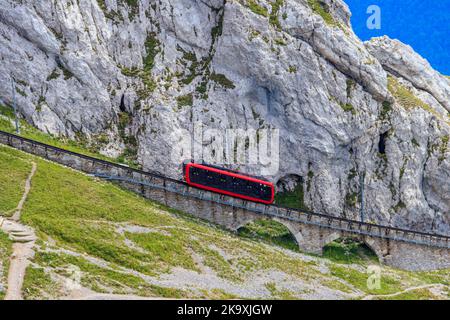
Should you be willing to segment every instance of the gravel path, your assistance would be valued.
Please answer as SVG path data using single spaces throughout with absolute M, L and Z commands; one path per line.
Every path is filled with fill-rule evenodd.
M 33 162 L 31 171 L 25 183 L 25 189 L 21 199 L 11 219 L 15 221 L 19 221 L 21 216 L 22 209 L 27 197 L 29 192 L 31 188 L 31 180 L 34 175 L 36 171 L 37 167 L 36 163 Z

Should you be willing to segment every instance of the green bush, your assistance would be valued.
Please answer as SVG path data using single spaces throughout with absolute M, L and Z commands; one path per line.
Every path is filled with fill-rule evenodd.
M 317 14 L 321 16 L 326 23 L 331 26 L 336 26 L 338 25 L 331 14 L 330 13 L 327 8 L 323 3 L 322 1 L 318 0 L 308 0 L 308 4 L 313 11 Z
M 192 106 L 193 104 L 193 97 L 192 93 L 177 97 L 177 102 L 178 108 L 182 108 L 184 106 Z
M 212 73 L 210 77 L 210 79 L 217 83 L 223 87 L 229 89 L 234 89 L 235 87 L 234 83 L 230 80 L 224 75 L 222 74 Z
M 268 13 L 267 9 L 263 6 L 259 5 L 256 0 L 247 0 L 247 4 L 251 11 L 255 13 L 256 14 L 261 15 L 265 17 L 268 17 Z

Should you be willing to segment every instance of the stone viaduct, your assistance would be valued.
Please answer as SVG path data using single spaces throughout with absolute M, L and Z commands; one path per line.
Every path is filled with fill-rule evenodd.
M 450 268 L 450 237 L 377 225 L 331 216 L 250 202 L 197 189 L 189 186 L 182 181 L 175 180 L 156 173 L 143 171 L 68 151 L 0 131 L 0 143 L 10 146 L 101 178 L 114 181 L 122 186 L 147 198 L 234 231 L 254 220 L 264 218 L 272 219 L 286 226 L 295 237 L 301 251 L 310 253 L 321 254 L 324 246 L 337 239 L 349 237 L 363 242 L 376 253 L 380 262 L 393 267 L 414 271 Z

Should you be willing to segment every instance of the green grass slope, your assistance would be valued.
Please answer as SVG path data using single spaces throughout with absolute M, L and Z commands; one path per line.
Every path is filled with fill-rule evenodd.
M 448 298 L 449 271 L 414 273 L 382 267 L 380 288 L 370 289 L 367 285 L 367 266 L 376 262 L 364 258 L 340 259 L 343 243 L 339 244 L 334 259 L 319 258 L 265 244 L 267 234 L 286 241 L 285 231 L 278 226 L 269 225 L 267 221 L 255 223 L 257 228 L 250 226 L 248 234 L 256 233 L 256 240 L 243 238 L 206 223 L 142 198 L 111 183 L 102 181 L 67 168 L 4 146 L 0 145 L 0 168 L 8 166 L 9 170 L 0 172 L 0 182 L 6 176 L 22 177 L 5 184 L 14 198 L 9 200 L 11 208 L 18 197 L 23 178 L 29 171 L 31 160 L 37 164 L 37 170 L 32 182 L 32 186 L 22 213 L 22 222 L 35 228 L 39 238 L 36 247 L 36 254 L 26 274 L 23 290 L 25 298 L 30 299 L 73 297 L 84 298 L 75 292 L 93 292 L 111 294 L 129 294 L 152 297 L 189 298 L 329 298 L 356 299 L 371 295 L 381 299 L 387 294 L 400 294 L 406 289 L 417 286 L 432 284 L 442 285 L 441 293 L 432 297 Z M 430 298 L 429 288 L 405 293 L 406 298 Z M 72 283 L 81 284 L 82 291 Z
M 35 128 L 22 119 L 19 119 L 20 135 L 26 138 L 41 142 L 53 146 L 66 149 L 74 152 L 102 159 L 127 165 L 131 167 L 135 167 L 137 166 L 122 156 L 115 158 L 107 157 L 99 153 L 102 143 L 90 143 L 82 136 L 77 136 L 74 140 L 62 137 L 57 137 L 43 132 Z M 14 115 L 10 107 L 0 105 L 0 130 L 11 133 L 16 134 L 14 119 Z
M 7 153 L 0 153 L 0 162 L 3 164 L 0 168 L 0 215 L 7 216 L 11 216 L 18 204 L 24 191 L 25 183 L 27 177 L 31 169 L 30 163 Z
M 34 259 L 26 273 L 23 289 L 25 299 L 63 298 L 81 298 L 93 293 L 128 294 L 152 297 L 187 298 L 254 298 L 299 299 L 322 298 L 356 299 L 371 295 L 379 299 L 415 299 L 448 298 L 450 270 L 422 273 L 405 272 L 382 266 L 380 287 L 370 289 L 367 285 L 367 266 L 377 264 L 373 255 L 364 246 L 344 239 L 330 244 L 325 248 L 323 258 L 299 253 L 294 238 L 283 225 L 267 220 L 259 220 L 242 228 L 239 236 L 146 199 L 119 187 L 34 156 L 0 145 L 0 216 L 8 217 L 12 214 L 23 192 L 25 180 L 31 170 L 31 160 L 37 164 L 37 170 L 32 182 L 32 187 L 22 212 L 22 222 L 35 228 L 39 238 Z M 80 140 L 74 141 L 50 136 L 21 121 L 22 136 L 77 152 L 101 158 L 96 147 L 90 146 Z M 5 288 L 11 245 L 6 235 L 0 233 L 0 288 Z M 302 190 L 296 190 L 295 194 L 280 194 L 276 202 L 303 208 Z M 14 132 L 11 110 L 0 106 L 0 130 Z M 429 285 L 438 286 L 440 295 L 430 291 Z M 5 291 L 0 290 L 0 299 Z
M 9 266 L 9 259 L 12 252 L 12 243 L 9 239 L 7 235 L 0 230 L 0 300 L 2 300 L 6 294 L 7 284 L 7 277 Z

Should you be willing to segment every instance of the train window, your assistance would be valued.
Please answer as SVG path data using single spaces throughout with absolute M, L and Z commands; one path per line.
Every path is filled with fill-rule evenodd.
M 190 167 L 190 178 L 191 182 L 236 194 L 269 201 L 272 196 L 272 190 L 271 186 L 249 180 L 227 175 L 196 167 Z

